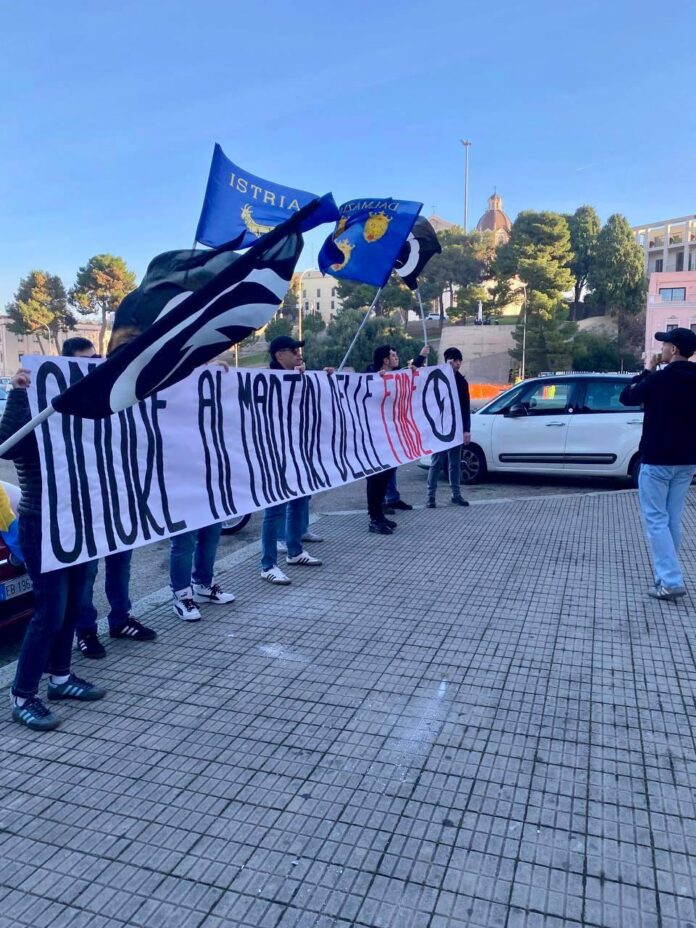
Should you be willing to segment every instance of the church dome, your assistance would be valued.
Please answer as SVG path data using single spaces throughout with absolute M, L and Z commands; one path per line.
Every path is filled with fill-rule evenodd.
M 502 198 L 495 192 L 488 200 L 488 208 L 477 224 L 476 230 L 481 232 L 490 231 L 495 234 L 496 242 L 507 241 L 512 227 L 512 222 L 503 209 L 503 205 Z

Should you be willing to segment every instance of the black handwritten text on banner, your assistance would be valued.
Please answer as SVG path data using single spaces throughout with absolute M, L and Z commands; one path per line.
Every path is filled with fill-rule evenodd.
M 110 418 L 92 421 L 57 414 L 44 421 L 36 432 L 42 463 L 43 570 L 50 570 L 141 545 L 336 486 L 462 442 L 462 421 L 452 369 L 446 365 L 380 375 L 235 369 L 226 372 L 219 366 L 204 366 L 178 384 Z M 84 359 L 26 357 L 23 362 L 33 375 L 29 396 L 32 416 L 42 410 L 54 396 L 85 375 L 95 362 Z

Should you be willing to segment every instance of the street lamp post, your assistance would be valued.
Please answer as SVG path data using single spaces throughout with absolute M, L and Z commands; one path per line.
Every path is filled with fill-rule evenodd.
M 464 232 L 467 233 L 468 229 L 468 186 L 469 164 L 469 149 L 471 146 L 471 141 L 460 139 L 461 144 L 464 146 L 465 152 L 465 171 L 464 194 Z
M 526 372 L 526 346 L 527 324 L 527 285 L 523 283 L 524 298 L 523 319 L 523 338 L 522 349 L 521 372 L 521 379 L 524 380 Z
M 302 342 L 303 330 L 303 307 L 304 301 L 302 287 L 303 278 L 305 274 L 309 273 L 312 269 L 310 268 L 301 272 L 299 280 L 299 287 L 298 291 L 299 295 L 298 304 L 298 340 Z

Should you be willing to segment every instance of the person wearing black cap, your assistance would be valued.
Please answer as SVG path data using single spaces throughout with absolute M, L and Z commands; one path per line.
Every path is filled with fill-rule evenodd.
M 287 585 L 291 583 L 290 578 L 278 567 L 278 539 L 285 527 L 286 564 L 290 565 L 309 566 L 321 566 L 322 561 L 303 550 L 302 539 L 308 524 L 310 496 L 304 496 L 267 508 L 265 512 L 261 535 L 261 577 L 268 582 L 277 585 Z M 270 369 L 303 372 L 305 367 L 301 352 L 305 342 L 296 340 L 290 336 L 278 336 L 272 340 L 269 346 Z
M 656 333 L 655 338 L 663 343 L 661 358 L 653 357 L 649 369 L 642 372 L 621 392 L 620 401 L 627 406 L 644 405 L 643 431 L 640 444 L 641 464 L 639 476 L 639 495 L 644 524 L 655 573 L 655 583 L 648 595 L 661 600 L 674 600 L 685 594 L 684 580 L 678 557 L 683 512 L 689 487 L 696 471 L 696 365 L 688 360 L 696 351 L 696 334 L 689 329 L 678 327 L 669 331 Z M 657 371 L 660 361 L 666 366 Z

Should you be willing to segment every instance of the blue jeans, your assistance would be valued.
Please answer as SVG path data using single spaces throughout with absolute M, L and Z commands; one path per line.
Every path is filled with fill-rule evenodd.
M 644 520 L 645 532 L 650 549 L 656 581 L 669 588 L 682 587 L 684 582 L 678 554 L 681 537 L 682 518 L 688 491 L 696 469 L 695 465 L 652 465 L 642 464 L 639 476 L 639 497 Z
M 82 605 L 88 572 L 88 562 L 44 573 L 41 572 L 41 516 L 20 514 L 19 521 L 20 542 L 28 572 L 34 586 L 35 610 L 24 635 L 12 690 L 13 695 L 26 698 L 36 695 L 41 677 L 45 671 L 57 676 L 70 674 L 72 646 L 74 627 Z
M 289 516 L 289 510 L 286 503 L 286 518 L 283 524 L 278 527 L 277 540 L 287 544 L 288 527 L 287 526 L 288 520 L 293 517 Z M 309 506 L 311 497 L 304 497 L 301 499 L 306 499 L 306 503 L 304 516 L 301 528 L 300 542 L 301 542 L 301 538 L 308 529 L 309 525 Z
M 453 500 L 461 496 L 461 453 L 462 445 L 457 446 L 443 451 L 436 452 L 432 455 L 427 480 L 427 500 L 435 500 L 438 476 L 442 465 L 447 458 L 448 464 L 448 473 L 450 486 Z
M 130 614 L 131 606 L 129 595 L 130 571 L 132 550 L 113 553 L 104 559 L 105 571 L 105 590 L 110 608 L 108 619 L 110 630 L 116 631 L 125 625 Z M 99 564 L 97 559 L 86 564 L 88 569 L 85 590 L 85 598 L 76 625 L 76 633 L 92 632 L 96 633 L 97 625 L 97 611 L 93 603 L 93 591 Z
M 397 485 L 397 470 L 395 467 L 390 475 L 385 494 L 385 501 L 387 505 L 400 501 L 401 497 Z
M 212 586 L 215 559 L 222 527 L 221 522 L 197 530 L 177 535 L 172 537 L 170 547 L 170 581 L 173 592 L 177 592 L 189 588 L 192 582 L 206 586 Z
M 310 497 L 306 496 L 273 506 L 265 510 L 261 533 L 262 570 L 268 570 L 277 564 L 277 542 L 283 530 L 285 530 L 288 557 L 298 556 L 302 550 L 302 535 L 308 526 Z

